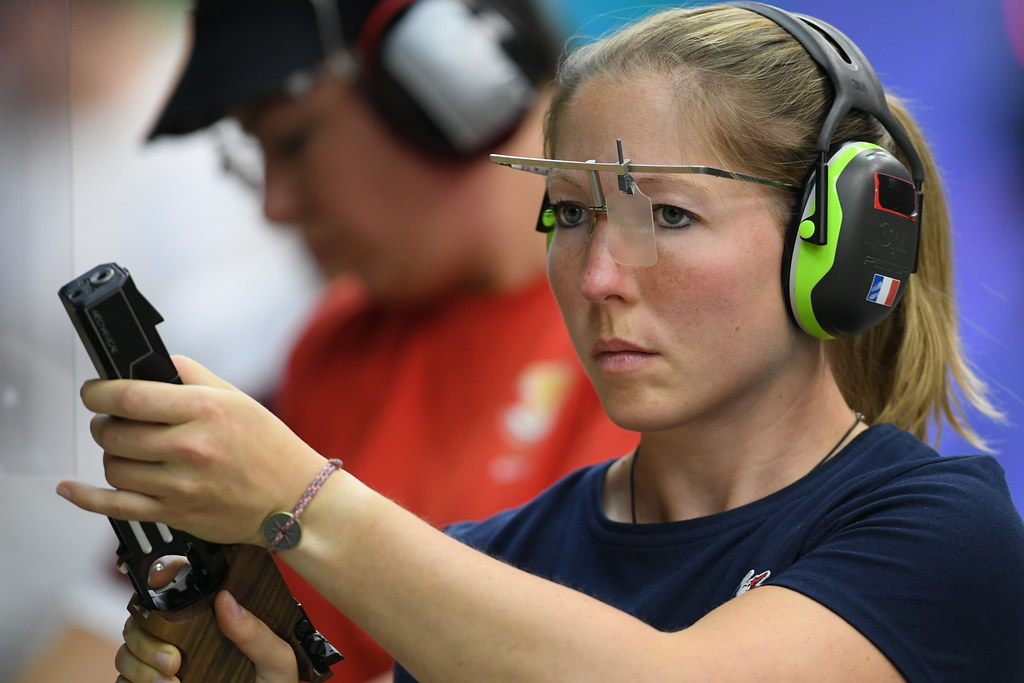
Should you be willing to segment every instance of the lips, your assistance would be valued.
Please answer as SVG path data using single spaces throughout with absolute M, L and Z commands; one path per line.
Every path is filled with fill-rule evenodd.
M 610 338 L 606 339 L 602 338 L 595 343 L 592 350 L 592 355 L 596 356 L 608 353 L 632 352 L 647 353 L 653 353 L 653 352 L 639 345 L 616 338 Z
M 640 345 L 616 338 L 600 339 L 592 347 L 592 356 L 601 370 L 607 372 L 627 372 L 639 368 L 657 356 L 656 352 L 650 350 Z

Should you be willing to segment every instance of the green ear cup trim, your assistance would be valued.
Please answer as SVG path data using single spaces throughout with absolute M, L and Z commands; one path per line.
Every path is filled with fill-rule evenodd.
M 808 240 L 812 238 L 814 234 L 815 227 L 813 222 L 809 220 L 804 220 L 800 222 L 798 231 L 799 233 L 799 237 L 804 240 Z M 812 213 L 813 211 L 813 203 L 812 205 Z
M 544 208 L 541 214 L 541 223 L 548 231 L 552 231 L 554 229 L 556 221 L 553 208 L 551 206 Z
M 550 250 L 554 235 L 554 231 L 556 220 L 553 208 L 551 206 L 547 206 L 542 210 L 540 218 L 541 225 L 545 228 L 546 236 L 546 250 Z
M 812 301 L 813 288 L 827 275 L 834 265 L 843 219 L 843 208 L 840 203 L 836 187 L 838 179 L 848 164 L 860 153 L 873 149 L 881 149 L 878 145 L 862 142 L 845 144 L 830 161 L 828 172 L 828 207 L 826 245 L 816 245 L 802 239 L 803 223 L 802 221 L 794 250 L 792 270 L 790 277 L 790 295 L 797 318 L 805 331 L 817 338 L 830 339 L 835 337 L 823 329 L 815 314 Z M 812 206 L 810 216 L 816 212 L 816 207 Z

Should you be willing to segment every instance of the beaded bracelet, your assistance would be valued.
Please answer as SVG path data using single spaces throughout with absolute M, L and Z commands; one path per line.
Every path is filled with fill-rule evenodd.
M 267 551 L 272 555 L 276 554 L 278 550 L 285 550 L 296 546 L 301 538 L 301 526 L 299 522 L 299 518 L 321 486 L 332 473 L 343 466 L 343 461 L 336 459 L 330 459 L 304 492 L 290 513 L 282 511 L 271 514 L 263 523 L 263 534 L 268 544 Z

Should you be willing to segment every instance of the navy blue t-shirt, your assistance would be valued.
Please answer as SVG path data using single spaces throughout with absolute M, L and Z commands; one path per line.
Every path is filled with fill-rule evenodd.
M 637 525 L 610 521 L 601 509 L 602 481 L 610 462 L 573 472 L 530 503 L 482 521 L 453 525 L 446 531 L 453 537 L 524 570 L 577 589 L 633 615 L 662 631 L 682 630 L 734 596 L 759 585 L 781 585 L 804 594 L 831 609 L 871 640 L 909 681 L 1024 681 L 1024 524 L 1011 499 L 1000 464 L 989 456 L 942 457 L 911 435 L 888 424 L 868 428 L 836 456 L 791 485 L 760 500 L 722 513 L 682 522 Z M 414 680 L 398 666 L 395 681 Z

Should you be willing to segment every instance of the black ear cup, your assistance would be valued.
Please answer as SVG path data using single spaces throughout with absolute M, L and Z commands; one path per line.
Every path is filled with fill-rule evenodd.
M 539 90 L 553 71 L 560 48 L 556 33 L 530 0 L 477 0 L 417 0 L 379 3 L 361 29 L 356 47 L 359 58 L 359 85 L 378 112 L 399 135 L 430 152 L 457 157 L 469 157 L 487 151 L 512 133 L 536 100 Z
M 812 179 L 806 187 L 802 209 L 794 218 L 787 234 L 782 273 L 785 293 L 792 317 L 801 328 L 813 336 L 824 339 L 856 335 L 881 322 L 901 299 L 911 273 L 915 269 L 919 232 L 916 190 L 909 171 L 897 158 L 879 146 L 869 143 L 851 142 L 843 145 L 829 158 L 827 172 L 827 206 L 824 244 L 818 244 L 812 239 L 816 226 L 816 180 Z

